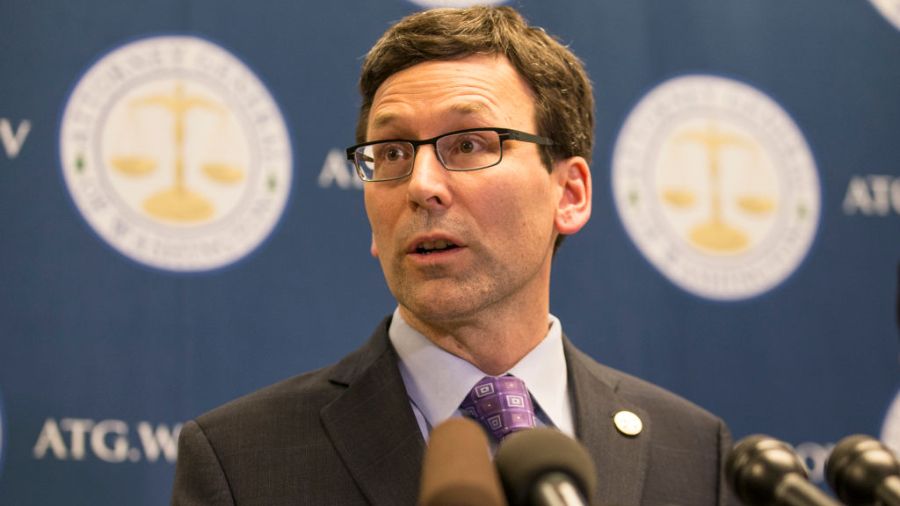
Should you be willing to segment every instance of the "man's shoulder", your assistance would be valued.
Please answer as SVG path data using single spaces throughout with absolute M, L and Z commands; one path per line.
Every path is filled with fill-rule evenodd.
M 322 408 L 336 398 L 342 390 L 340 386 L 332 383 L 328 379 L 334 367 L 333 365 L 283 380 L 230 401 L 198 416 L 194 421 L 211 440 L 238 431 L 249 433 L 258 428 L 282 426 L 284 421 L 289 420 L 299 424 L 310 423 L 317 419 Z
M 715 414 L 676 393 L 657 385 L 623 372 L 619 372 L 623 377 L 619 391 L 622 395 L 640 402 L 644 409 L 652 413 L 658 413 L 657 417 L 665 417 L 666 423 L 674 428 L 679 419 L 692 426 L 703 426 L 718 433 L 725 429 L 723 421 Z
M 721 419 L 704 408 L 665 388 L 628 373 L 598 362 L 579 350 L 575 349 L 575 354 L 585 368 L 592 374 L 610 386 L 619 397 L 636 406 L 657 418 L 664 416 L 669 423 L 682 419 L 693 424 L 699 424 L 718 429 L 723 423 Z
M 326 396 L 329 391 L 333 391 L 328 380 L 329 372 L 336 366 L 332 365 L 303 373 L 279 381 L 234 399 L 200 416 L 200 418 L 210 418 L 225 415 L 231 415 L 236 412 L 247 411 L 252 412 L 264 407 L 271 406 L 287 407 L 291 404 L 289 400 L 301 395 L 315 398 L 321 395 Z
M 344 417 L 348 405 L 370 392 L 367 379 L 387 376 L 386 371 L 396 367 L 382 324 L 367 343 L 335 364 L 286 379 L 228 402 L 184 424 L 179 437 L 179 454 L 172 504 L 217 504 L 222 503 L 285 504 L 287 500 L 299 504 L 321 504 L 327 501 L 336 504 L 365 504 L 366 500 L 357 486 L 346 461 L 347 455 L 354 463 L 384 452 L 354 453 L 360 439 L 357 435 L 366 429 L 364 418 Z
M 387 320 L 378 326 L 372 336 L 364 345 L 333 364 L 288 378 L 232 400 L 197 417 L 194 421 L 205 430 L 220 427 L 225 428 L 270 425 L 286 419 L 316 421 L 322 409 L 341 395 L 351 380 L 389 348 L 385 336 Z

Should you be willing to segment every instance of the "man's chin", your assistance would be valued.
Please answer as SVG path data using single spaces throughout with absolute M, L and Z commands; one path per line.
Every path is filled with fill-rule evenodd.
M 428 326 L 435 327 L 454 326 L 476 318 L 481 305 L 474 304 L 471 298 L 439 297 L 425 297 L 421 299 L 414 298 L 400 303 L 401 312 L 406 320 L 411 324 L 417 323 L 422 326 L 426 321 Z

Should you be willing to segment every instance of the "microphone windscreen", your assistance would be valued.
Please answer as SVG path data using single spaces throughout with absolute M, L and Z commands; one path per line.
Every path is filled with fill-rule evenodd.
M 873 504 L 879 501 L 877 490 L 888 477 L 900 477 L 900 464 L 894 454 L 881 442 L 869 436 L 860 434 L 844 437 L 833 449 L 826 462 L 825 468 L 827 481 L 838 497 L 847 504 Z
M 478 423 L 466 418 L 452 418 L 436 426 L 431 434 L 424 458 L 420 485 L 419 506 L 505 506 L 506 502 L 496 469 L 490 459 L 490 451 L 488 441 L 484 431 Z
M 727 457 L 725 467 L 725 474 L 728 482 L 735 494 L 744 504 L 753 505 L 773 504 L 778 502 L 778 486 L 787 476 L 793 474 L 806 480 L 808 473 L 805 466 L 790 446 L 783 442 L 764 435 L 752 435 L 746 437 L 737 443 Z
M 594 494 L 597 482 L 595 466 L 589 454 L 580 443 L 555 429 L 547 428 L 535 428 L 516 432 L 506 437 L 499 447 L 495 460 L 508 499 L 511 505 L 527 503 L 528 497 L 534 485 L 543 476 L 556 471 L 569 476 L 582 495 L 589 500 Z

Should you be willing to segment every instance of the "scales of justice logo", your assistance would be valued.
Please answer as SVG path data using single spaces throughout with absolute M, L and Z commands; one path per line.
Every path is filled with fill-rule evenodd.
M 616 206 L 628 234 L 648 261 L 676 285 L 693 294 L 714 300 L 737 300 L 756 296 L 778 285 L 797 268 L 812 244 L 819 220 L 820 190 L 815 164 L 803 136 L 790 118 L 773 100 L 745 83 L 716 76 L 696 75 L 673 78 L 653 89 L 635 106 L 623 126 L 616 143 L 612 163 L 612 184 Z
M 162 36 L 142 39 L 117 48 L 92 65 L 76 85 L 66 105 L 60 129 L 60 157 L 65 181 L 78 210 L 99 236 L 121 253 L 145 265 L 169 271 L 204 271 L 228 265 L 250 253 L 271 233 L 286 205 L 291 183 L 292 153 L 286 126 L 276 102 L 252 71 L 228 51 L 204 39 L 190 36 Z

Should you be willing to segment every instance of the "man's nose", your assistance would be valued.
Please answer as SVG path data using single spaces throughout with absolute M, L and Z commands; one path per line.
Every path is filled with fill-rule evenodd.
M 435 147 L 431 145 L 422 145 L 418 150 L 414 159 L 413 169 L 410 175 L 407 190 L 410 202 L 419 207 L 423 207 L 430 210 L 438 210 L 448 207 L 452 201 L 452 194 L 450 184 L 451 174 L 444 168 L 437 155 Z

